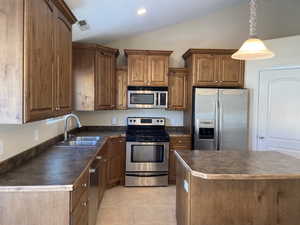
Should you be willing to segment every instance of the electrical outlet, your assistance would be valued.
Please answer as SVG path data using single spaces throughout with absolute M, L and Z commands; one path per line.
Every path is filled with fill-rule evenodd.
M 0 141 L 0 157 L 4 152 L 4 146 L 2 141 Z
M 35 141 L 39 141 L 39 132 L 36 128 L 36 130 L 34 130 L 34 139 Z
M 114 117 L 112 119 L 112 125 L 117 125 L 117 119 L 118 118 Z

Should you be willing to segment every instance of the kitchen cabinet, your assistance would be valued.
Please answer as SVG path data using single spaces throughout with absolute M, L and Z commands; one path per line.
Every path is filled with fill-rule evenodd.
M 55 110 L 57 111 L 57 115 L 63 115 L 72 112 L 72 29 L 71 25 L 67 20 L 63 14 L 59 10 L 55 10 L 55 22 L 56 20 L 55 27 L 56 31 L 55 42 L 56 77 L 55 78 L 56 87 Z
M 186 64 L 190 72 L 189 76 L 191 76 L 191 85 L 199 87 L 237 87 L 242 88 L 244 85 L 244 69 L 245 65 L 243 61 L 232 59 L 231 56 L 236 50 L 226 49 L 190 49 L 182 56 L 186 60 Z
M 116 59 L 119 53 L 118 49 L 114 49 L 95 44 L 77 43 L 73 43 L 73 65 L 74 87 L 75 90 L 74 95 L 74 109 L 77 111 L 85 111 L 108 110 L 115 109 L 116 105 Z
M 0 56 L 1 66 L 0 73 L 4 75 L 0 77 L 0 123 L 13 124 L 19 124 L 48 118 L 63 114 L 71 111 L 70 89 L 71 87 L 70 68 L 63 64 L 71 62 L 70 52 L 71 32 L 70 26 L 77 21 L 63 0 L 58 1 L 46 0 L 37 1 L 33 0 L 2 0 L 0 8 L 1 13 L 0 20 L 0 39 L 2 40 L 0 51 L 5 53 Z M 57 40 L 61 38 L 61 43 Z
M 187 71 L 186 69 L 178 68 L 171 68 L 168 76 L 169 82 L 168 97 L 169 95 L 168 105 L 168 109 L 171 110 L 185 110 L 187 102 Z
M 128 86 L 168 86 L 168 76 L 169 58 L 173 51 L 169 51 L 135 50 L 131 50 L 125 49 L 125 54 L 128 59 Z
M 170 139 L 170 143 L 169 162 L 169 182 L 170 184 L 174 184 L 176 181 L 176 162 L 175 151 L 188 151 L 192 149 L 192 142 L 191 137 L 190 135 L 187 135 L 183 136 L 171 136 Z
M 120 110 L 124 110 L 127 109 L 127 93 L 128 77 L 127 68 L 118 68 L 116 72 L 116 109 Z
M 107 183 L 108 187 L 111 187 L 115 185 L 119 184 L 124 181 L 125 167 L 125 142 L 124 138 L 118 137 L 112 137 L 114 138 L 110 138 L 108 146 L 108 152 L 107 173 Z

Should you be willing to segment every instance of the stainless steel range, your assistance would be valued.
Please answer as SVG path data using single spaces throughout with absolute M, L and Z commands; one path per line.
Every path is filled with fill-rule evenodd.
M 168 186 L 168 172 L 169 150 L 169 136 L 165 129 L 165 118 L 145 118 L 131 117 L 127 119 L 126 146 L 126 163 L 125 186 Z

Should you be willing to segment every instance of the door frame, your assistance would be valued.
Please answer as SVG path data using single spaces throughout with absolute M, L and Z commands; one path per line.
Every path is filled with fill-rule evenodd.
M 261 85 L 262 77 L 264 72 L 276 71 L 285 70 L 283 71 L 296 70 L 300 70 L 300 66 L 285 66 L 287 67 L 281 66 L 277 66 L 279 67 L 275 67 L 263 69 L 259 70 L 258 83 L 258 92 L 256 102 L 257 100 L 257 108 L 255 113 L 254 111 L 256 118 L 256 122 L 252 124 L 254 125 L 255 123 L 256 128 L 254 129 L 255 133 L 254 132 L 255 140 L 253 150 L 258 151 L 264 151 L 259 149 L 258 150 L 259 142 L 259 134 L 260 128 L 259 130 L 260 118 L 260 111 L 261 107 L 260 103 L 261 89 Z M 253 99 L 253 103 L 255 103 L 254 100 L 256 99 Z M 254 116 L 254 114 L 252 119 L 253 121 Z M 252 138 L 251 142 L 253 140 Z M 253 105 L 252 106 L 253 108 Z

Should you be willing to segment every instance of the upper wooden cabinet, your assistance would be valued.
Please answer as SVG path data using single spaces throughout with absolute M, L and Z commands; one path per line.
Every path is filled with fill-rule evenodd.
M 127 68 L 118 68 L 116 72 L 116 109 L 120 110 L 124 110 L 127 109 L 127 93 L 128 77 Z
M 172 53 L 172 51 L 163 51 L 141 50 L 128 50 L 128 49 L 124 51 L 128 59 L 128 86 L 168 86 L 168 77 L 169 57 Z
M 118 50 L 94 44 L 77 43 L 73 43 L 73 65 L 74 87 L 74 109 L 78 111 L 84 111 L 107 110 L 116 108 L 116 59 L 119 53 Z
M 3 0 L 0 5 L 1 16 L 0 17 L 0 38 L 1 42 L 0 51 L 3 53 L 0 57 L 0 86 L 0 123 L 13 124 L 20 124 L 32 121 L 44 119 L 64 114 L 72 110 L 71 99 L 71 70 L 68 66 L 71 62 L 71 25 L 77 21 L 63 0 Z
M 186 61 L 186 64 L 190 71 L 191 79 L 193 86 L 206 87 L 243 87 L 244 83 L 244 61 L 235 60 L 230 57 L 237 50 L 225 49 L 226 50 L 218 49 L 190 49 L 185 53 L 183 57 Z
M 168 95 L 169 93 L 168 108 L 170 110 L 185 110 L 187 102 L 187 78 L 188 72 L 186 69 L 182 68 L 170 68 L 168 79 L 169 79 L 169 86 Z

